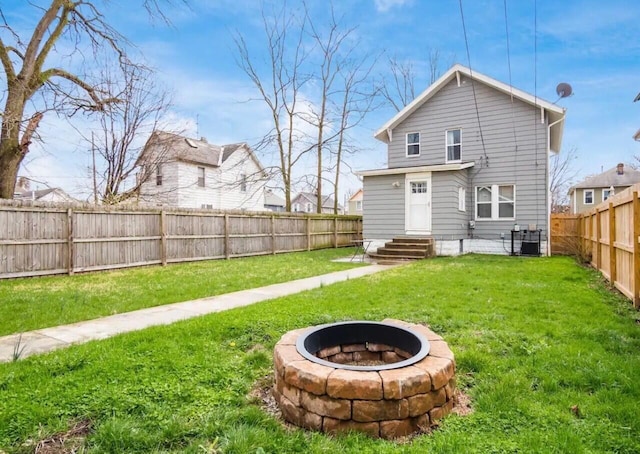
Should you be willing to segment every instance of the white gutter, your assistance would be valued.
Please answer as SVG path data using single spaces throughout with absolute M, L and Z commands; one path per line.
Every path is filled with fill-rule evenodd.
M 550 236 L 551 228 L 551 201 L 552 197 L 550 187 L 550 154 L 551 150 L 550 146 L 551 138 L 551 128 L 557 124 L 565 120 L 564 114 L 560 119 L 548 125 L 547 144 L 547 162 L 546 171 L 547 193 L 548 200 L 547 201 L 547 256 L 551 256 L 551 234 Z

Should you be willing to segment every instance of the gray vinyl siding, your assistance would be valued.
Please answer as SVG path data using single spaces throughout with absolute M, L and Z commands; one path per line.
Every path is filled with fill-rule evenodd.
M 441 239 L 457 239 L 466 237 L 468 230 L 468 222 L 473 212 L 469 203 L 468 174 L 468 170 L 460 170 L 462 171 L 444 172 L 432 172 L 432 231 L 433 235 Z M 459 211 L 458 206 L 458 195 L 459 187 L 463 187 L 467 190 L 466 211 Z
M 383 176 L 365 176 L 363 183 L 363 230 L 364 238 L 385 239 L 390 239 L 396 236 L 405 235 L 405 175 L 385 175 Z M 397 181 L 401 186 L 395 189 L 392 184 Z
M 492 239 L 499 238 L 501 233 L 507 234 L 516 222 L 524 227 L 534 223 L 546 233 L 548 204 L 547 185 L 547 121 L 540 122 L 540 109 L 515 99 L 512 105 L 510 96 L 476 81 L 475 90 L 484 143 L 484 151 L 475 106 L 471 80 L 463 76 L 460 88 L 455 78 L 393 130 L 393 139 L 388 148 L 388 158 L 389 168 L 445 164 L 446 150 L 445 130 L 461 128 L 461 158 L 463 162 L 474 161 L 476 166 L 468 170 L 467 194 L 469 198 L 466 215 L 467 220 L 475 218 L 475 188 L 479 186 L 516 184 L 516 220 L 477 220 L 474 237 Z M 447 188 L 455 183 L 448 181 L 453 177 L 451 172 L 435 172 L 432 181 L 433 201 L 432 222 L 434 236 L 451 235 L 452 227 L 460 223 L 460 216 L 457 212 L 457 202 L 453 204 L 456 213 L 444 209 L 445 202 L 438 193 L 449 194 L 457 200 L 457 193 Z M 420 132 L 420 157 L 406 157 L 406 133 Z M 486 166 L 485 151 L 489 162 Z

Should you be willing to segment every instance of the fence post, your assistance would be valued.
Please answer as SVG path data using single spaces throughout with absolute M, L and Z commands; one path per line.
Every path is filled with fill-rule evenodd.
M 617 257 L 615 244 L 616 236 L 616 225 L 615 208 L 611 201 L 609 204 L 609 249 L 610 261 L 609 268 L 610 272 L 611 284 L 614 285 L 617 279 Z
M 311 216 L 309 215 L 307 215 L 306 234 L 307 232 L 307 251 L 310 251 L 311 249 Z
M 67 211 L 67 265 L 68 275 L 74 275 L 74 246 L 73 223 L 74 219 L 73 215 L 73 211 L 70 207 Z
M 633 275 L 633 301 L 634 307 L 639 308 L 640 306 L 640 249 L 639 245 L 640 229 L 640 202 L 638 199 L 638 191 L 633 191 L 633 267 L 632 271 Z
M 596 267 L 600 272 L 602 268 L 601 251 L 601 241 L 600 243 L 601 235 L 601 212 L 596 208 L 596 255 L 597 253 L 596 260 Z
M 338 246 L 338 229 L 337 224 L 338 226 L 337 217 L 338 216 L 334 216 L 333 221 L 333 230 L 334 230 L 333 234 L 333 238 L 334 248 L 337 248 Z
M 224 247 L 225 259 L 229 259 L 230 257 L 230 248 L 229 227 L 229 215 L 225 213 L 224 218 Z
M 271 236 L 272 250 L 272 254 L 275 255 L 276 253 L 276 244 L 275 223 L 275 216 L 271 214 Z
M 160 222 L 161 244 L 161 262 L 162 266 L 167 266 L 167 257 L 166 224 L 166 214 L 164 209 L 161 209 L 160 214 Z

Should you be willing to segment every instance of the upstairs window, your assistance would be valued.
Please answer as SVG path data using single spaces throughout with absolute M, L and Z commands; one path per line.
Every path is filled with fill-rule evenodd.
M 602 200 L 605 201 L 614 195 L 614 192 L 612 188 L 608 189 L 603 189 L 602 192 Z
M 594 190 L 592 189 L 585 189 L 583 194 L 584 198 L 583 203 L 586 205 L 590 205 L 594 203 Z
M 160 164 L 158 164 L 156 168 L 156 184 L 157 186 L 161 186 L 163 181 L 162 169 L 162 165 Z
M 293 207 L 293 211 L 295 212 L 299 212 L 301 211 L 301 207 L 299 203 L 295 203 Z
M 199 167 L 197 168 L 198 172 L 198 176 L 197 185 L 200 187 L 205 187 L 205 168 L 203 167 Z
M 452 130 L 446 130 L 446 162 L 458 161 L 462 160 L 461 159 L 461 129 L 454 129 Z
M 362 201 L 360 200 L 358 201 L 356 201 L 356 211 L 362 211 Z
M 407 156 L 416 156 L 420 155 L 420 133 L 408 133 L 406 137 L 406 150 Z
M 312 211 L 312 204 L 310 203 L 306 203 L 305 210 L 307 213 L 311 213 Z
M 247 178 L 246 174 L 242 173 L 241 175 L 240 173 L 240 191 L 243 192 L 247 192 Z

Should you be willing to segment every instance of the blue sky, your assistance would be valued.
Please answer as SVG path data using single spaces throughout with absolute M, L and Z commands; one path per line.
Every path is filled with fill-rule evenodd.
M 640 127 L 640 103 L 631 102 L 640 90 L 640 2 L 613 0 L 607 1 L 537 0 L 537 36 L 533 0 L 507 0 L 512 82 L 514 86 L 552 102 L 558 99 L 554 89 L 559 82 L 568 82 L 573 86 L 574 95 L 557 103 L 567 109 L 563 151 L 576 147 L 578 157 L 575 166 L 580 178 L 613 167 L 619 162 L 632 162 L 634 154 L 640 155 L 640 144 L 631 138 Z M 196 133 L 215 143 L 246 142 L 255 144 L 269 127 L 268 114 L 260 103 L 246 102 L 255 95 L 254 89 L 236 62 L 236 49 L 231 36 L 236 32 L 242 33 L 253 50 L 263 45 L 259 0 L 190 0 L 190 8 L 175 6 L 168 11 L 172 26 L 150 21 L 136 0 L 113 0 L 105 11 L 109 21 L 135 45 L 148 64 L 157 69 L 157 83 L 173 90 L 174 105 L 171 118 L 195 137 Z M 429 48 L 440 51 L 443 72 L 453 62 L 468 65 L 458 0 L 345 0 L 334 4 L 346 27 L 356 27 L 355 36 L 359 41 L 358 50 L 364 54 L 385 54 L 379 59 L 374 75 L 381 75 L 388 71 L 385 63 L 387 55 L 412 62 L 417 71 L 417 92 L 427 87 Z M 44 144 L 34 147 L 22 173 L 77 194 L 86 193 L 89 155 L 70 126 L 50 113 L 41 126 Z M 462 0 L 472 69 L 508 83 L 509 73 L 503 0 Z M 386 146 L 372 138 L 372 133 L 396 112 L 389 106 L 382 106 L 369 115 L 354 134 L 361 146 L 361 151 L 348 159 L 354 169 L 385 167 Z M 35 10 L 22 0 L 3 0 L 3 9 L 8 22 L 20 30 L 28 30 L 36 19 Z M 326 20 L 326 1 L 308 0 L 311 18 L 322 25 Z M 346 175 L 343 190 L 356 190 L 360 184 L 355 177 Z M 300 2 L 288 1 L 289 8 L 299 9 Z M 537 38 L 537 64 L 534 50 Z M 268 165 L 270 157 L 262 156 Z

